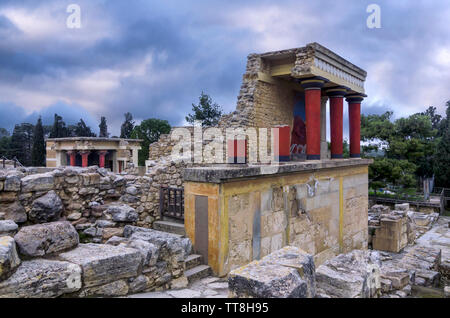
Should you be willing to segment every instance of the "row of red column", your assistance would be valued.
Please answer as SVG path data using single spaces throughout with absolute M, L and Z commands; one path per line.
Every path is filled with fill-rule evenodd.
M 360 117 L 361 103 L 366 96 L 363 94 L 347 94 L 347 88 L 342 86 L 338 86 L 327 89 L 325 93 L 330 97 L 330 120 L 331 142 L 331 159 L 339 159 L 343 158 L 343 102 L 344 96 L 348 102 L 349 112 L 350 151 L 350 158 L 360 158 Z M 327 80 L 319 77 L 305 79 L 300 82 L 305 91 L 306 132 L 307 156 L 308 160 L 320 160 L 321 126 L 321 103 L 322 89 Z
M 99 159 L 99 167 L 104 169 L 105 165 L 105 159 L 107 152 L 108 151 L 98 151 Z M 90 151 L 81 151 L 80 154 L 82 158 L 82 167 L 88 167 L 88 157 L 90 153 Z M 68 151 L 68 153 L 70 157 L 70 166 L 76 166 L 76 156 L 77 152 L 75 151 Z

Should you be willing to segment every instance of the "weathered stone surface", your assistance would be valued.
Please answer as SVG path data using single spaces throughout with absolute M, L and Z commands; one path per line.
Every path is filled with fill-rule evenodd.
M 14 221 L 10 220 L 2 220 L 4 221 L 0 221 L 0 236 L 12 236 L 17 233 L 18 227 L 18 226 Z
M 20 264 L 20 259 L 18 255 L 16 250 L 16 246 L 15 242 L 13 238 L 9 236 L 2 236 L 0 239 L 0 281 L 1 281 L 9 277 L 13 272 Z
M 381 289 L 380 276 L 380 268 L 381 264 L 380 257 L 378 252 L 358 250 L 355 250 L 347 254 L 341 254 L 319 266 L 316 271 L 316 283 L 317 293 L 319 297 L 343 298 L 366 298 L 377 297 Z
M 105 213 L 110 214 L 112 217 L 113 221 L 118 222 L 133 222 L 137 221 L 139 216 L 135 209 L 127 205 L 123 204 L 121 205 L 111 205 L 106 209 Z
M 17 201 L 13 203 L 8 205 L 4 204 L 0 204 L 0 213 L 2 213 L 5 220 L 11 220 L 17 223 L 23 223 L 27 221 L 27 215 L 24 207 Z
M 32 222 L 37 223 L 44 223 L 58 220 L 60 217 L 64 207 L 62 202 L 60 198 L 55 191 L 49 191 L 47 194 L 35 200 L 32 205 L 32 208 L 29 214 L 29 218 Z
M 123 246 L 139 250 L 142 256 L 144 268 L 156 265 L 159 255 L 159 250 L 157 246 L 153 244 L 146 241 L 140 240 L 131 240 L 124 244 L 122 242 L 121 246 Z
M 89 287 L 103 285 L 121 279 L 137 276 L 139 267 L 142 261 L 141 253 L 137 250 L 120 246 L 97 244 L 80 244 L 76 249 L 60 254 L 58 258 L 80 265 L 83 270 L 83 287 Z
M 8 177 L 7 175 L 4 185 L 4 191 L 13 191 L 15 192 L 20 191 L 21 183 L 20 179 L 18 176 L 14 175 L 9 175 Z
M 127 225 L 124 229 L 124 237 L 130 238 L 130 240 L 143 240 L 155 244 L 159 248 L 167 248 L 171 253 L 180 255 L 180 260 L 184 260 L 186 256 L 191 254 L 192 248 L 192 244 L 190 240 L 179 235 L 165 232 L 158 231 L 150 229 L 143 228 Z
M 80 219 L 82 216 L 82 214 L 78 212 L 74 212 L 67 216 L 67 220 L 71 221 L 75 221 Z
M 260 260 L 259 265 L 272 264 L 285 266 L 295 268 L 297 269 L 301 277 L 307 284 L 307 298 L 314 298 L 316 293 L 315 282 L 315 272 L 314 257 L 311 255 L 296 247 L 287 246 L 270 254 Z
M 77 246 L 79 242 L 79 237 L 77 232 L 70 222 L 64 221 L 57 222 L 54 222 L 22 227 L 18 233 L 14 237 L 19 249 L 20 253 L 26 256 L 33 257 L 56 253 Z
M 139 276 L 135 278 L 131 278 L 127 281 L 129 281 L 129 293 L 137 293 L 143 291 L 148 288 L 149 280 L 145 275 L 139 275 Z
M 231 297 L 244 298 L 250 297 L 261 298 L 307 298 L 307 283 L 301 278 L 297 269 L 280 265 L 269 264 L 261 265 L 256 261 L 230 272 L 228 277 L 228 281 Z
M 7 205 L 5 205 L 1 204 L 0 211 L 0 212 L 4 214 L 5 221 L 6 220 L 11 220 L 17 223 L 25 223 L 27 220 L 27 214 L 24 207 L 20 204 L 21 203 L 17 201 L 11 204 Z
M 102 238 L 105 240 L 107 240 L 114 236 L 122 236 L 123 234 L 123 228 L 102 228 Z
M 54 178 L 52 173 L 44 173 L 42 174 L 32 174 L 25 177 L 21 179 L 22 185 L 22 192 L 48 191 L 53 189 L 54 187 Z
M 403 203 L 401 204 L 395 204 L 395 210 L 404 211 L 409 211 L 410 207 L 409 203 Z
M 110 238 L 105 244 L 113 245 L 116 246 L 122 243 L 124 243 L 128 242 L 128 239 L 123 237 L 114 236 Z
M 113 282 L 99 286 L 95 286 L 91 287 L 83 288 L 78 294 L 79 297 L 105 297 L 124 296 L 129 292 L 129 288 L 125 280 L 118 280 Z
M 68 262 L 54 261 L 42 259 L 35 259 L 37 260 L 24 261 L 14 274 L 6 280 L 0 283 L 0 298 L 40 298 L 57 297 L 67 293 L 75 292 L 81 288 L 81 270 L 80 266 Z

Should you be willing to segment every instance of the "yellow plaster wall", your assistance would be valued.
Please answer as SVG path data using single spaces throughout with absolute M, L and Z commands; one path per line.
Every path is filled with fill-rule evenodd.
M 263 176 L 252 179 L 215 184 L 185 182 L 185 220 L 186 232 L 195 246 L 195 195 L 207 195 L 209 215 L 209 264 L 217 275 L 225 275 L 231 270 L 248 263 L 257 258 L 253 253 L 253 240 L 259 241 L 260 258 L 286 245 L 296 246 L 315 256 L 316 266 L 340 253 L 356 249 L 367 249 L 368 226 L 367 220 L 368 198 L 368 166 L 355 166 L 354 167 L 325 169 L 314 171 L 292 173 L 287 175 Z M 256 212 L 260 212 L 260 234 L 253 233 Z M 313 190 L 313 194 L 309 193 L 308 186 Z

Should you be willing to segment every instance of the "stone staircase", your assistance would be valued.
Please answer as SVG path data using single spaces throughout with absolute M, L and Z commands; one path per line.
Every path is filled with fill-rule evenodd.
M 183 223 L 178 222 L 170 220 L 158 220 L 160 221 L 155 221 L 153 224 L 153 229 L 161 231 L 184 236 L 186 235 L 184 225 Z
M 197 254 L 190 254 L 185 260 L 185 268 L 184 275 L 187 279 L 190 284 L 196 281 L 209 276 L 213 273 L 212 272 L 210 266 L 204 264 L 202 256 Z M 184 224 L 177 220 L 171 219 L 166 217 L 162 220 L 156 221 L 153 224 L 153 229 L 160 231 L 166 232 L 183 236 L 186 236 Z
M 196 281 L 209 276 L 212 274 L 210 266 L 206 265 L 203 264 L 203 259 L 201 255 L 193 254 L 191 254 L 186 258 L 185 263 L 185 270 L 184 275 L 187 279 L 189 283 L 192 283 Z

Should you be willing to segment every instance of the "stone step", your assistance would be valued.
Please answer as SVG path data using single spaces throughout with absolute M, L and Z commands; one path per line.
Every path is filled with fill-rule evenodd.
M 202 265 L 202 255 L 192 254 L 185 259 L 185 270 L 188 270 L 193 268 L 199 265 Z
M 200 279 L 207 277 L 211 274 L 211 270 L 210 266 L 206 265 L 199 265 L 195 267 L 184 272 L 184 276 L 187 278 L 189 283 L 191 283 Z
M 184 225 L 185 224 L 168 221 L 164 221 L 160 220 L 159 221 L 155 221 L 153 224 L 153 228 L 156 230 L 167 232 L 184 236 L 186 235 Z

